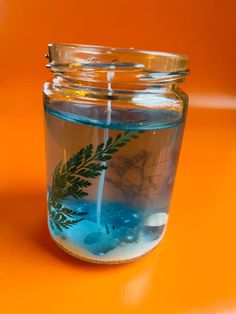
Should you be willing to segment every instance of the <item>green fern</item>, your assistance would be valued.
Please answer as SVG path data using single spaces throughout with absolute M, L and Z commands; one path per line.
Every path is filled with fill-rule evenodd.
M 60 231 L 67 229 L 83 220 L 87 212 L 78 212 L 62 206 L 60 201 L 70 196 L 77 198 L 81 198 L 86 196 L 89 194 L 84 190 L 93 184 L 89 179 L 94 179 L 100 176 L 102 172 L 107 168 L 104 162 L 111 159 L 114 153 L 118 152 L 118 150 L 128 144 L 132 139 L 136 139 L 139 132 L 133 131 L 126 131 L 123 133 L 118 134 L 115 138 L 109 137 L 106 143 L 99 144 L 95 150 L 93 144 L 88 145 L 87 147 L 83 148 L 66 162 L 64 164 L 61 160 L 57 165 L 54 170 L 52 182 L 52 188 L 50 193 L 48 202 L 49 206 L 49 222 L 52 229 L 55 227 Z

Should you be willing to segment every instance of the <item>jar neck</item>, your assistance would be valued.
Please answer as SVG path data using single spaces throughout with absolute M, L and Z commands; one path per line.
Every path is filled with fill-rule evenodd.
M 154 99 L 163 95 L 169 94 L 178 90 L 179 86 L 180 80 L 173 80 L 165 82 L 159 82 L 159 84 L 152 85 L 148 84 L 136 84 L 128 82 L 120 82 L 107 80 L 102 82 L 90 81 L 82 81 L 77 78 L 60 75 L 56 75 L 53 79 L 50 85 L 52 90 L 63 94 L 67 97 L 78 99 L 91 100 L 110 100 L 120 102 L 133 102 L 135 98 L 136 100 L 145 98 L 145 101 L 149 100 Z
M 56 64 L 53 62 L 47 65 L 54 74 L 57 80 L 59 78 L 65 82 L 77 84 L 90 85 L 96 85 L 105 88 L 109 83 L 118 88 L 116 89 L 134 90 L 151 89 L 155 87 L 168 86 L 183 82 L 184 78 L 189 72 L 187 69 L 174 72 L 154 72 L 145 70 L 141 64 L 131 63 L 109 63 L 104 64 L 98 63 L 70 64 Z

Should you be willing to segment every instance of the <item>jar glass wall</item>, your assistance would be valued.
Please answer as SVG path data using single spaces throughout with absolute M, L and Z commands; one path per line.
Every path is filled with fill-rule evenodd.
M 48 202 L 48 219 L 50 233 L 57 244 L 70 254 L 82 259 L 99 263 L 116 263 L 129 261 L 138 258 L 153 249 L 161 241 L 168 219 L 168 212 L 182 138 L 187 108 L 187 95 L 177 87 L 188 72 L 187 67 L 188 58 L 184 55 L 179 55 L 153 52 L 80 45 L 49 45 L 49 68 L 54 74 L 54 78 L 44 84 L 44 104 L 46 119 Z

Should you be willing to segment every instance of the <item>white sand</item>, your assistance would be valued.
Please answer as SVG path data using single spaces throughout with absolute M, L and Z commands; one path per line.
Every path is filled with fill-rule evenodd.
M 68 253 L 76 257 L 81 259 L 86 260 L 97 263 L 116 263 L 123 262 L 135 259 L 144 255 L 150 251 L 155 248 L 162 239 L 164 232 L 161 237 L 154 241 L 148 241 L 140 240 L 135 243 L 122 243 L 116 248 L 103 255 L 95 255 L 78 245 L 74 245 L 70 242 L 59 237 L 54 238 L 55 242 L 64 250 Z

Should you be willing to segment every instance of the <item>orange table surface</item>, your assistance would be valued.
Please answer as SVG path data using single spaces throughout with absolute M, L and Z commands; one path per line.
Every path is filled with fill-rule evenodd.
M 190 108 L 189 112 L 172 201 L 169 224 L 164 238 L 159 246 L 152 252 L 140 260 L 127 264 L 115 266 L 94 265 L 78 261 L 60 250 L 50 238 L 47 228 L 46 217 L 43 115 L 41 97 L 37 90 L 25 93 L 18 89 L 12 93 L 10 87 L 5 89 L 0 127 L 1 136 L 0 229 L 0 282 L 1 286 L 0 301 L 0 313 L 6 314 L 71 313 L 128 313 L 187 314 L 236 313 L 236 172 L 236 110 L 216 109 Z

